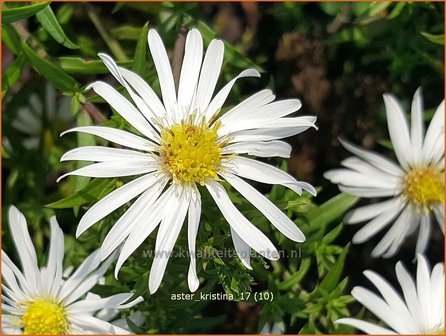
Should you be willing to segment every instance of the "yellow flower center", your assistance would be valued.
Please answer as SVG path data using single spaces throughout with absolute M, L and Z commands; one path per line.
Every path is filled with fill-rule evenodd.
M 53 335 L 66 333 L 68 330 L 68 326 L 66 316 L 63 307 L 47 299 L 42 299 L 29 303 L 25 313 L 21 318 L 21 321 L 24 326 L 23 334 L 34 335 Z
M 168 128 L 164 128 L 161 132 L 161 144 L 159 153 L 162 161 L 163 168 L 168 171 L 175 183 L 199 183 L 203 186 L 206 178 L 218 179 L 217 174 L 220 170 L 220 166 L 223 156 L 221 155 L 222 149 L 226 142 L 218 141 L 217 131 L 220 125 L 217 121 L 211 128 L 207 124 L 203 118 L 202 121 L 197 125 L 183 121 Z
M 433 167 L 420 167 L 411 170 L 406 176 L 404 180 L 404 188 L 403 195 L 418 208 L 422 208 L 423 210 L 428 211 L 437 203 L 444 203 L 444 183 L 443 174 L 437 169 Z

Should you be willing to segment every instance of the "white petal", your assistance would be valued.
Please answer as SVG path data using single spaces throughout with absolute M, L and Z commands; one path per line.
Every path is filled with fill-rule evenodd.
M 317 128 L 315 125 L 315 117 L 301 116 L 303 117 L 284 118 L 269 120 L 266 118 L 260 119 L 253 117 L 252 119 L 238 120 L 231 124 L 224 124 L 218 131 L 218 136 L 224 136 L 230 134 L 249 134 L 252 130 L 256 130 L 259 134 L 264 131 L 267 132 L 273 130 L 280 134 L 285 131 L 289 133 L 289 136 L 297 134 L 311 127 Z
M 386 108 L 387 121 L 390 138 L 394 148 L 395 154 L 400 164 L 403 168 L 408 169 L 409 165 L 413 162 L 412 150 L 411 145 L 407 120 L 403 110 L 396 98 L 388 94 L 383 95 Z
M 195 256 L 196 242 L 197 234 L 200 221 L 201 211 L 201 197 L 198 190 L 194 189 L 192 193 L 191 198 L 189 205 L 188 216 L 188 246 L 189 250 L 190 262 L 188 273 L 188 284 L 190 292 L 195 292 L 199 286 L 199 281 L 196 270 L 196 254 Z
M 78 313 L 73 315 L 68 318 L 73 328 L 77 329 L 77 333 L 81 334 L 85 334 L 89 332 L 96 334 L 114 334 L 114 327 L 108 322 L 104 321 L 100 319 L 87 314 L 82 314 Z
M 389 173 L 396 176 L 402 176 L 405 174 L 403 170 L 393 162 L 382 156 L 374 152 L 365 150 L 346 141 L 341 139 L 339 139 L 344 148 L 345 148 L 352 153 L 363 159 L 379 169 Z
M 442 204 L 438 204 L 434 209 L 434 214 L 438 224 L 444 236 L 444 205 Z
M 190 202 L 190 193 L 185 190 L 179 191 L 184 187 L 179 187 L 172 196 L 169 201 L 169 206 L 171 210 L 166 213 L 160 225 L 155 247 L 155 257 L 152 264 L 149 277 L 149 290 L 151 294 L 157 291 L 161 283 L 166 267 L 174 246 L 182 227 Z
M 339 189 L 343 192 L 360 197 L 369 198 L 381 197 L 385 197 L 396 196 L 400 194 L 401 190 L 393 188 L 368 188 L 352 187 L 341 185 L 339 185 Z
M 198 108 L 201 113 L 205 111 L 211 99 L 220 73 L 221 67 L 223 61 L 224 49 L 224 45 L 222 41 L 213 39 L 209 45 L 205 56 L 201 70 L 200 76 L 197 89 L 197 93 L 195 101 L 195 108 Z
M 368 322 L 353 318 L 341 318 L 343 319 L 339 319 L 335 322 L 338 323 L 348 325 L 356 328 L 368 334 L 382 334 L 386 335 L 391 334 L 396 334 L 395 332 L 391 330 Z
M 96 250 L 86 258 L 71 276 L 64 282 L 59 296 L 61 299 L 69 295 L 78 285 L 80 283 L 92 272 L 98 268 L 101 261 L 99 255 L 99 250 Z
M 352 294 L 355 298 L 358 301 L 379 318 L 397 332 L 403 334 L 408 333 L 406 321 L 390 308 L 386 302 L 377 295 L 369 290 L 361 287 L 353 287 Z
M 425 136 L 423 146 L 423 154 L 424 162 L 426 163 L 430 162 L 431 156 L 431 149 L 433 148 L 436 141 L 444 132 L 444 115 L 445 111 L 444 104 L 444 99 L 437 109 L 430 123 Z
M 189 107 L 197 88 L 198 79 L 203 58 L 203 41 L 200 32 L 196 29 L 192 29 L 188 34 L 186 40 L 184 57 L 182 65 L 178 89 L 178 106 L 185 106 Z
M 126 149 L 111 148 L 99 146 L 84 146 L 73 149 L 67 152 L 61 157 L 60 161 L 68 161 L 72 160 L 89 161 L 101 162 L 108 161 L 131 160 L 135 159 L 144 160 L 148 158 L 148 154 Z
M 364 275 L 371 281 L 381 294 L 384 299 L 392 310 L 394 312 L 401 318 L 405 320 L 407 325 L 411 325 L 411 329 L 415 329 L 416 325 L 413 320 L 409 311 L 407 308 L 405 303 L 401 297 L 391 285 L 379 275 L 372 271 L 364 271 Z
M 168 180 L 164 179 L 153 183 L 142 195 L 141 194 L 138 198 L 113 226 L 105 238 L 102 244 L 100 253 L 102 261 L 103 260 L 108 257 L 127 237 L 138 223 L 144 220 L 147 213 L 147 209 L 158 199 Z
M 398 281 L 400 283 L 407 306 L 411 313 L 413 319 L 417 325 L 423 325 L 423 319 L 422 314 L 419 303 L 416 289 L 415 284 L 412 278 L 408 272 L 403 265 L 401 261 L 397 263 L 395 268 Z
M 83 232 L 121 206 L 139 195 L 155 183 L 157 179 L 155 175 L 149 174 L 140 177 L 132 181 L 125 184 L 107 195 L 99 201 L 86 212 L 80 221 L 76 231 L 76 237 L 79 237 Z
M 20 301 L 26 300 L 27 294 L 35 294 L 28 285 L 26 280 L 24 276 L 11 260 L 6 253 L 2 249 L 2 274 L 3 280 L 2 291 L 12 299 L 17 302 L 22 302 Z
M 301 242 L 305 241 L 305 236 L 295 223 L 288 218 L 280 209 L 269 200 L 250 185 L 241 179 L 229 173 L 222 173 L 221 176 L 227 180 L 235 189 L 251 203 L 261 212 L 262 212 L 269 221 L 283 234 L 290 239 L 297 242 Z
M 355 234 L 352 240 L 354 244 L 359 244 L 365 242 L 391 223 L 400 213 L 405 204 L 398 199 L 392 199 L 392 204 L 386 207 L 384 211 L 369 222 L 360 230 Z
M 429 240 L 431 232 L 432 226 L 430 216 L 429 214 L 424 214 L 421 218 L 420 226 L 417 243 L 416 248 L 416 253 L 420 254 L 424 253 L 427 247 Z
M 423 330 L 435 330 L 433 328 L 444 327 L 445 309 L 444 299 L 445 289 L 444 282 L 445 284 L 444 275 L 444 267 L 443 263 L 437 263 L 433 269 L 431 275 L 431 287 L 432 309 L 432 313 L 430 322 L 430 326 L 428 326 Z
M 152 118 L 158 116 L 152 109 L 146 102 L 145 100 L 134 92 L 122 75 L 117 65 L 113 59 L 106 54 L 100 53 L 98 55 L 115 78 L 119 81 L 121 85 L 123 85 L 138 108 L 144 117 L 150 122 Z
M 253 269 L 250 263 L 251 249 L 251 247 L 246 243 L 241 238 L 235 231 L 231 226 L 230 228 L 231 236 L 234 246 L 234 247 L 239 258 L 244 266 L 249 269 Z
M 155 143 L 133 134 L 125 131 L 109 127 L 99 126 L 83 126 L 81 127 L 76 127 L 66 131 L 61 134 L 62 136 L 70 132 L 81 132 L 95 135 L 107 140 L 115 143 L 121 145 L 131 148 L 137 149 L 150 152 L 156 149 L 158 147 Z
M 257 106 L 253 109 L 250 105 L 254 103 L 264 102 L 266 98 L 274 97 L 271 93 L 266 90 L 260 92 L 257 97 L 253 95 L 252 103 L 239 108 L 235 108 L 221 117 L 222 125 L 222 133 L 228 133 L 240 130 L 256 128 L 258 124 L 262 124 L 273 121 L 297 111 L 301 107 L 301 103 L 298 99 L 293 99 L 278 101 L 265 105 Z M 251 126 L 250 123 L 255 122 Z
M 162 41 L 156 30 L 151 29 L 148 34 L 148 42 L 150 51 L 157 71 L 165 107 L 169 114 L 169 109 L 176 104 L 176 97 L 174 81 L 172 72 L 166 50 Z
M 277 250 L 268 238 L 258 229 L 244 217 L 231 201 L 224 188 L 217 182 L 213 180 L 208 180 L 206 183 L 206 187 L 223 215 L 230 225 L 243 241 L 260 254 L 265 257 L 272 260 L 276 260 L 279 258 L 279 254 Z
M 243 71 L 236 77 L 225 85 L 217 94 L 212 100 L 206 110 L 205 115 L 205 119 L 208 121 L 215 115 L 219 112 L 233 86 L 238 79 L 246 77 L 260 77 L 260 74 L 256 70 L 248 69 Z
M 168 206 L 170 206 L 170 201 L 174 192 L 174 186 L 171 186 L 160 196 L 154 204 L 145 208 L 145 211 L 139 213 L 138 217 L 135 220 L 135 224 L 132 231 L 125 241 L 116 264 L 114 273 L 116 278 L 121 267 L 128 258 L 142 243 L 153 231 L 164 217 Z
M 287 127 L 279 127 L 279 125 L 273 125 L 272 123 L 261 125 L 261 127 L 267 126 L 269 128 L 259 128 L 251 130 L 244 130 L 231 133 L 231 137 L 229 143 L 248 141 L 267 141 L 286 138 L 299 134 L 305 131 L 311 127 L 317 128 L 314 124 L 307 123 L 307 126 L 295 126 L 291 124 L 285 125 Z M 300 121 L 296 121 L 296 123 L 300 123 Z
M 154 171 L 158 168 L 158 164 L 153 162 L 151 158 L 143 160 L 136 160 L 121 162 L 112 161 L 96 163 L 86 166 L 65 174 L 61 176 L 57 179 L 57 182 L 68 176 L 72 175 L 90 177 L 102 178 L 117 177 L 139 175 L 149 173 Z
M 155 131 L 149 123 L 139 111 L 122 95 L 111 86 L 103 82 L 96 82 L 92 84 L 87 88 L 93 88 L 94 91 L 108 102 L 112 108 L 125 119 L 134 127 L 140 132 L 147 137 L 153 141 L 157 142 L 157 137 Z
M 377 216 L 386 211 L 388 207 L 395 203 L 396 199 L 391 199 L 386 201 L 368 205 L 357 208 L 350 211 L 344 216 L 344 221 L 349 224 L 354 224 L 369 220 Z
M 261 91 L 260 91 L 249 97 L 231 109 L 219 118 L 218 120 L 221 121 L 224 126 L 230 125 L 236 123 L 239 119 L 240 115 L 242 115 L 265 105 L 273 101 L 275 97 L 270 89 L 266 89 Z
M 278 157 L 289 158 L 291 153 L 292 149 L 291 145 L 283 141 L 273 140 L 274 141 L 262 142 L 250 142 L 234 143 L 227 146 L 223 148 L 222 154 L 232 154 L 232 153 L 253 155 L 260 157 Z
M 399 216 L 388 232 L 385 235 L 372 251 L 372 257 L 379 257 L 386 253 L 386 257 L 391 255 L 387 255 L 387 254 L 391 247 L 396 241 L 400 245 L 405 236 L 401 233 L 408 227 L 408 223 L 411 219 L 411 211 L 410 207 L 406 207 Z
M 422 151 L 424 131 L 423 110 L 423 103 L 421 91 L 421 88 L 418 88 L 414 95 L 411 108 L 411 141 L 413 153 L 414 162 L 420 162 L 422 158 Z
M 70 313 L 93 312 L 103 309 L 124 309 L 129 308 L 142 301 L 143 301 L 142 297 L 139 297 L 126 304 L 122 304 L 129 300 L 133 295 L 133 293 L 120 293 L 108 297 L 95 299 L 88 299 L 79 301 L 74 303 L 67 307 L 67 311 Z
M 11 206 L 9 209 L 9 222 L 8 222 L 12 238 L 13 241 L 20 259 L 20 262 L 22 266 L 23 273 L 28 283 L 32 289 L 38 290 L 39 286 L 39 275 L 40 273 L 37 264 L 37 256 L 31 239 L 28 230 L 26 220 L 22 213 L 15 207 Z
M 51 232 L 51 236 L 49 252 L 48 260 L 47 265 L 47 269 L 48 279 L 43 279 L 43 285 L 47 281 L 49 292 L 48 294 L 56 297 L 61 285 L 63 270 L 64 248 L 64 235 L 57 222 L 56 217 L 52 217 L 50 220 Z
M 429 265 L 425 257 L 419 254 L 417 257 L 417 272 L 416 276 L 417 290 L 418 299 L 422 311 L 422 315 L 425 320 L 430 320 L 432 313 L 432 303 L 430 275 Z
M 122 67 L 118 67 L 120 72 L 123 77 L 128 83 L 138 94 L 146 103 L 151 109 L 158 117 L 162 116 L 166 114 L 165 108 L 159 98 L 153 90 L 148 84 L 145 80 L 135 73 Z
M 354 170 L 365 175 L 370 176 L 370 178 L 378 179 L 382 181 L 386 181 L 390 185 L 394 185 L 402 183 L 402 177 L 393 175 L 379 168 L 372 165 L 366 161 L 354 156 L 355 157 L 350 157 L 342 161 L 341 165 Z
M 281 184 L 291 189 L 301 195 L 302 188 L 314 195 L 317 193 L 313 187 L 306 183 L 298 181 L 284 171 L 270 165 L 250 159 L 238 156 L 231 161 L 231 165 L 226 167 L 228 171 L 236 175 L 246 178 L 264 183 L 273 184 Z
M 330 180 L 333 184 L 341 184 L 345 186 L 361 188 L 371 188 L 369 189 L 382 188 L 386 189 L 392 187 L 400 181 L 395 179 L 394 183 L 390 184 L 388 180 L 384 179 L 385 180 L 380 179 L 380 175 L 368 175 L 361 173 L 348 169 L 344 169 L 335 169 L 325 172 L 324 175 L 325 178 Z

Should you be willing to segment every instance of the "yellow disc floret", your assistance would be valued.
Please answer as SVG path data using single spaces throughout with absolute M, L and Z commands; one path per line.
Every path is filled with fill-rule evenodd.
M 431 210 L 433 205 L 444 202 L 444 180 L 442 172 L 435 168 L 426 166 L 415 168 L 408 172 L 404 180 L 404 187 L 403 196 L 405 197 L 418 208 L 421 208 L 426 211 Z
M 30 335 L 54 335 L 67 333 L 68 327 L 66 315 L 62 306 L 50 300 L 44 299 L 40 299 L 27 304 L 27 308 L 24 314 L 21 318 L 21 322 L 24 327 L 23 333 Z
M 219 142 L 217 133 L 220 123 L 215 123 L 210 128 L 203 119 L 198 125 L 188 122 L 183 121 L 168 128 L 164 128 L 161 132 L 161 138 L 160 155 L 163 167 L 171 176 L 175 183 L 197 183 L 204 185 L 205 179 L 210 178 L 217 179 L 217 173 L 219 172 L 222 159 L 222 148 L 226 142 Z

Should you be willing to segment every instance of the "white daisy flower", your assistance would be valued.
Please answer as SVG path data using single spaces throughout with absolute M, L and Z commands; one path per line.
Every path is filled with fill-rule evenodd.
M 117 66 L 111 58 L 103 53 L 99 55 L 115 78 L 125 87 L 133 102 L 129 101 L 105 82 L 95 82 L 89 86 L 105 100 L 141 134 L 139 135 L 112 128 L 96 126 L 78 127 L 68 131 L 91 133 L 131 149 L 122 149 L 98 147 L 80 147 L 66 153 L 61 160 L 84 160 L 98 162 L 63 175 L 76 175 L 100 178 L 142 175 L 109 194 L 88 210 L 81 220 L 77 232 L 77 237 L 94 224 L 130 200 L 139 197 L 116 223 L 105 239 L 101 249 L 101 257 L 105 258 L 122 243 L 122 248 L 115 271 L 116 275 L 124 262 L 161 222 L 155 247 L 156 251 L 149 278 L 150 293 L 157 291 L 163 276 L 167 262 L 186 216 L 188 220 L 188 241 L 191 259 L 188 277 L 189 289 L 194 292 L 200 284 L 196 272 L 195 241 L 200 220 L 201 200 L 198 185 L 205 186 L 230 225 L 231 233 L 235 248 L 245 266 L 250 267 L 249 257 L 251 249 L 272 260 L 278 259 L 278 252 L 269 239 L 242 215 L 230 200 L 221 179 L 228 182 L 267 217 L 278 230 L 294 241 L 301 242 L 306 239 L 299 228 L 269 200 L 241 178 L 246 178 L 264 183 L 284 185 L 299 194 L 304 190 L 316 194 L 313 187 L 270 165 L 242 156 L 244 154 L 266 157 L 290 157 L 291 146 L 279 139 L 298 134 L 315 125 L 315 116 L 288 117 L 302 106 L 298 99 L 273 102 L 275 97 L 270 90 L 262 90 L 242 102 L 217 119 L 218 114 L 236 80 L 245 77 L 260 77 L 259 73 L 251 69 L 242 72 L 227 84 L 212 98 L 223 62 L 224 44 L 219 40 L 212 40 L 203 59 L 203 42 L 199 30 L 193 29 L 187 35 L 184 58 L 177 92 L 165 47 L 156 31 L 150 30 L 148 36 L 149 46 L 159 78 L 163 102 L 157 96 L 148 84 L 135 73 Z
M 64 280 L 63 275 L 64 237 L 55 217 L 51 218 L 51 237 L 47 265 L 39 269 L 35 250 L 28 231 L 25 217 L 12 205 L 9 211 L 9 227 L 22 267 L 22 271 L 13 263 L 6 253 L 2 250 L 2 331 L 8 334 L 78 334 L 95 333 L 105 334 L 130 333 L 125 330 L 94 316 L 99 311 L 105 309 L 122 309 L 131 307 L 144 300 L 140 297 L 125 304 L 134 295 L 130 293 L 122 293 L 103 298 L 97 297 L 88 297 L 89 290 L 97 284 L 111 263 L 112 257 L 101 265 L 99 250 L 91 254 L 77 269 L 71 276 Z
M 398 292 L 385 280 L 377 273 L 368 270 L 363 273 L 377 288 L 381 295 L 378 295 L 363 287 L 355 287 L 352 291 L 352 296 L 374 314 L 390 328 L 388 328 L 354 318 L 343 318 L 336 321 L 338 323 L 349 325 L 359 329 L 369 334 L 444 334 L 444 267 L 443 263 L 438 263 L 430 273 L 428 263 L 424 256 L 418 255 L 418 262 L 416 278 L 416 284 L 401 262 L 396 263 L 396 274 L 403 293 L 404 300 Z
M 346 168 L 327 171 L 324 176 L 332 182 L 338 184 L 341 191 L 364 198 L 389 197 L 391 198 L 379 203 L 363 206 L 353 210 L 346 215 L 345 220 L 349 225 L 369 221 L 353 238 L 353 243 L 363 243 L 391 224 L 391 227 L 371 253 L 373 257 L 391 257 L 396 253 L 406 237 L 410 235 L 419 227 L 419 232 L 416 253 L 424 253 L 429 240 L 434 216 L 444 235 L 444 101 L 438 106 L 425 135 L 424 131 L 422 98 L 420 89 L 415 92 L 412 104 L 411 125 L 410 129 L 402 108 L 395 97 L 388 94 L 384 95 L 389 133 L 390 137 L 399 165 L 376 153 L 359 148 L 345 141 L 340 141 L 346 149 L 356 155 L 348 158 L 341 163 Z

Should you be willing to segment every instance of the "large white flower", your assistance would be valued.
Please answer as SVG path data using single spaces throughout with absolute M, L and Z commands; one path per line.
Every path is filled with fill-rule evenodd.
M 334 183 L 338 183 L 340 190 L 360 197 L 372 198 L 379 197 L 391 197 L 386 201 L 357 208 L 348 213 L 345 218 L 346 223 L 353 224 L 368 221 L 366 225 L 353 236 L 353 243 L 363 243 L 391 224 L 391 227 L 371 253 L 375 257 L 390 257 L 395 254 L 405 239 L 419 227 L 419 234 L 416 249 L 416 253 L 423 253 L 427 247 L 432 227 L 432 219 L 434 215 L 444 235 L 444 100 L 438 107 L 424 136 L 424 130 L 422 97 L 420 89 L 415 92 L 412 104 L 411 123 L 410 130 L 403 110 L 394 96 L 388 94 L 384 95 L 389 133 L 390 137 L 399 165 L 376 153 L 364 150 L 345 141 L 341 141 L 345 148 L 357 156 L 347 158 L 341 164 L 347 168 L 328 171 L 323 175 Z
M 67 279 L 63 279 L 64 236 L 54 216 L 51 220 L 51 237 L 47 265 L 39 269 L 35 250 L 28 231 L 25 217 L 12 205 L 9 212 L 9 228 L 21 263 L 22 271 L 13 263 L 6 253 L 2 250 L 2 331 L 7 334 L 84 334 L 88 333 L 113 334 L 129 333 L 130 332 L 94 316 L 99 311 L 106 309 L 121 309 L 128 308 L 142 301 L 141 297 L 126 303 L 133 295 L 132 293 L 123 293 L 102 298 L 98 296 L 89 296 L 89 290 L 97 284 L 109 266 L 112 259 L 111 257 L 101 265 L 99 250 L 91 254 Z
M 368 322 L 353 318 L 344 318 L 337 320 L 337 323 L 349 325 L 359 329 L 369 334 L 444 334 L 444 328 L 444 267 L 443 263 L 438 263 L 430 273 L 428 264 L 424 256 L 418 254 L 416 284 L 401 262 L 396 263 L 396 274 L 402 290 L 404 298 L 385 280 L 378 274 L 372 271 L 365 271 L 364 275 L 371 281 L 382 295 L 378 295 L 363 287 L 355 287 L 352 291 L 352 295 L 362 304 L 387 325 L 390 329 Z
M 220 178 L 225 180 L 264 214 L 279 231 L 294 241 L 301 242 L 306 239 L 297 226 L 270 201 L 239 177 L 270 184 L 281 184 L 300 194 L 303 189 L 315 194 L 313 187 L 270 165 L 242 156 L 246 154 L 264 157 L 290 157 L 291 145 L 279 140 L 302 132 L 310 127 L 315 127 L 315 117 L 287 117 L 301 107 L 300 101 L 296 99 L 273 102 L 275 97 L 270 90 L 260 91 L 242 102 L 217 119 L 218 114 L 236 80 L 243 77 L 258 77 L 260 73 L 251 69 L 242 72 L 227 84 L 212 98 L 223 60 L 224 44 L 219 40 L 212 40 L 203 59 L 203 42 L 199 30 L 193 29 L 187 35 L 184 57 L 177 94 L 166 50 L 157 32 L 150 29 L 148 36 L 149 46 L 159 78 L 163 103 L 145 81 L 135 73 L 117 66 L 108 55 L 99 55 L 115 78 L 125 87 L 134 105 L 109 85 L 103 82 L 95 82 L 89 86 L 105 100 L 143 136 L 112 128 L 96 126 L 74 128 L 70 131 L 90 133 L 131 149 L 122 149 L 98 147 L 81 147 L 66 153 L 61 160 L 84 160 L 98 162 L 63 175 L 76 175 L 101 178 L 138 175 L 142 175 L 109 194 L 88 210 L 81 220 L 77 232 L 78 236 L 94 224 L 133 198 L 140 196 L 116 223 L 105 239 L 101 249 L 101 257 L 105 258 L 123 242 L 116 268 L 116 275 L 124 262 L 161 222 L 155 247 L 156 251 L 149 278 L 149 287 L 151 294 L 158 289 L 170 254 L 187 214 L 190 260 L 188 283 L 191 291 L 195 291 L 199 285 L 195 264 L 195 242 L 201 214 L 201 199 L 197 185 L 205 186 L 230 225 L 232 239 L 239 256 L 246 267 L 250 267 L 249 257 L 251 248 L 267 258 L 278 259 L 278 252 L 269 239 L 242 215 L 230 200 Z

